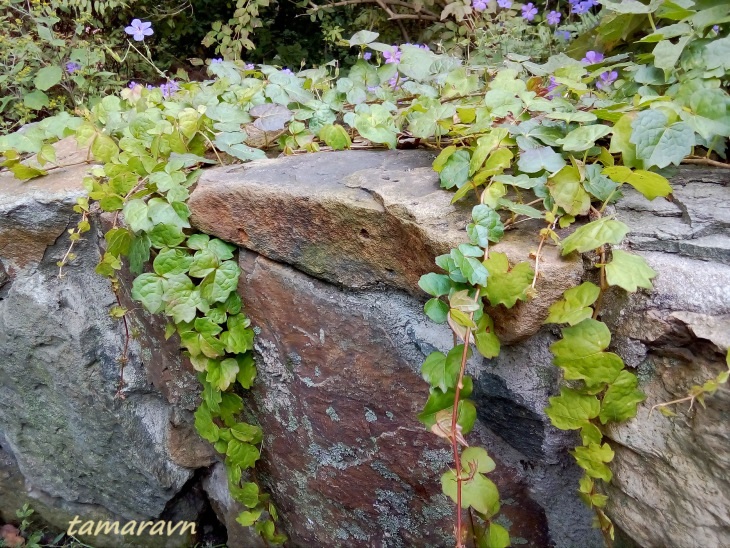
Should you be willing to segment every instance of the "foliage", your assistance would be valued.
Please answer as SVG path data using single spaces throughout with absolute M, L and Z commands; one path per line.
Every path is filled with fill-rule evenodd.
M 485 71 L 481 59 L 470 63 L 417 46 L 380 43 L 376 32 L 360 31 L 347 40 L 358 59 L 346 75 L 329 66 L 294 72 L 267 65 L 254 66 L 231 60 L 212 60 L 208 67 L 215 80 L 180 83 L 176 89 L 133 86 L 117 96 L 108 96 L 75 117 L 62 113 L 31 128 L 0 138 L 1 165 L 25 180 L 58 168 L 48 143 L 72 134 L 97 162 L 85 182 L 91 199 L 115 218 L 98 271 L 117 285 L 123 258 L 136 275 L 132 295 L 149 310 L 169 316 L 168 335 L 178 334 L 204 387 L 195 427 L 225 458 L 232 495 L 249 509 L 238 518 L 274 543 L 283 539 L 275 529 L 276 511 L 257 483 L 244 480 L 244 472 L 258 460 L 263 434 L 257 426 L 237 421 L 243 403 L 236 390 L 250 388 L 255 376 L 253 334 L 236 291 L 239 270 L 230 245 L 190 230 L 186 201 L 203 165 L 264 158 L 266 149 L 277 148 L 288 154 L 297 151 L 341 150 L 366 141 L 375 148 L 397 148 L 404 139 L 442 150 L 433 165 L 442 187 L 473 207 L 464 243 L 435 259 L 440 271 L 424 275 L 418 285 L 432 297 L 425 305 L 426 315 L 454 331 L 455 348 L 429 355 L 421 368 L 430 393 L 419 420 L 450 445 L 455 466 L 442 476 L 443 491 L 457 503 L 456 545 L 468 542 L 462 508 L 476 514 L 472 534 L 477 546 L 508 546 L 509 534 L 493 520 L 499 509 L 498 491 L 487 475 L 495 465 L 484 449 L 467 446 L 466 437 L 474 427 L 473 381 L 464 371 L 473 348 L 488 360 L 501 352 L 494 323 L 499 311 L 529 300 L 539 289 L 541 252 L 545 245 L 558 245 L 562 254 L 594 253 L 596 280 L 570 289 L 551 307 L 546 322 L 562 326 L 562 338 L 549 348 L 566 382 L 546 411 L 556 428 L 579 431 L 581 444 L 571 453 L 585 472 L 578 488 L 608 540 L 614 535 L 599 481 L 610 482 L 613 451 L 601 432 L 605 424 L 631 419 L 643 397 L 636 378 L 609 348 L 611 333 L 599 317 L 603 293 L 612 285 L 628 292 L 650 287 L 655 273 L 642 257 L 610 247 L 621 243 L 629 229 L 606 209 L 621 196 L 621 187 L 628 184 L 650 200 L 671 196 L 670 170 L 696 151 L 722 158 L 730 128 L 730 97 L 724 87 L 730 68 L 721 54 L 728 39 L 723 29 L 730 13 L 730 5 L 684 2 L 606 4 L 607 12 L 588 39 L 607 44 L 606 51 L 581 51 L 582 61 L 560 53 L 541 63 L 513 57 Z M 490 250 L 514 225 L 529 220 L 542 226 L 534 235 L 539 242 L 533 262 Z M 642 27 L 636 21 L 650 21 L 657 30 L 609 58 L 603 54 Z M 90 203 L 82 198 L 76 208 L 83 217 L 71 240 L 89 230 Z M 668 65 L 666 49 L 672 49 L 678 62 Z M 573 227 L 577 218 L 587 216 L 591 221 Z M 570 52 L 587 45 L 581 37 Z M 24 157 L 36 153 L 37 164 Z

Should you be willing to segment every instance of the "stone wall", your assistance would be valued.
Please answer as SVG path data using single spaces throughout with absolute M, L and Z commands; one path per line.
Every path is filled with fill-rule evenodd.
M 433 257 L 462 242 L 470 207 L 452 205 L 429 166 L 434 156 L 426 151 L 348 152 L 298 156 L 206 170 L 189 204 L 195 227 L 239 245 L 243 275 L 238 287 L 256 330 L 259 376 L 246 412 L 266 433 L 260 477 L 272 493 L 292 546 L 451 546 L 451 504 L 440 492 L 438 479 L 449 463 L 449 448 L 423 429 L 415 418 L 428 393 L 418 371 L 425 354 L 451 346 L 449 329 L 430 323 L 421 311 L 424 299 L 415 282 L 433 267 Z M 234 522 L 237 508 L 226 492 L 225 475 L 211 448 L 191 428 L 198 388 L 192 368 L 180 356 L 175 339 L 164 341 L 164 321 L 145 313 L 123 293 L 133 334 L 122 392 L 118 393 L 124 329 L 107 315 L 116 300 L 106 281 L 92 273 L 100 252 L 99 219 L 61 280 L 55 265 L 67 248 L 66 228 L 75 222 L 71 207 L 81 191 L 83 168 L 76 166 L 24 184 L 0 173 L 0 518 L 8 519 L 27 500 L 48 524 L 62 530 L 73 515 L 114 519 L 198 519 L 198 538 L 166 540 L 169 545 L 188 546 L 219 533 L 216 513 L 231 547 L 256 546 L 256 539 Z M 730 330 L 730 179 L 724 170 L 683 170 L 673 180 L 674 200 L 649 202 L 629 191 L 616 215 L 633 228 L 627 246 L 641 253 L 658 273 L 655 291 L 628 297 L 620 290 L 607 295 L 604 319 L 614 326 L 612 348 L 637 370 L 648 399 L 637 419 L 607 431 L 616 453 L 609 511 L 626 537 L 645 547 L 730 545 L 727 415 L 730 399 L 725 391 L 672 420 L 648 410 L 651 404 L 682 396 L 693 383 L 719 373 Z M 547 347 L 560 333 L 541 324 L 551 303 L 587 275 L 581 257 L 562 258 L 548 246 L 536 298 L 511 310 L 492 310 L 502 326 L 503 353 L 495 360 L 471 359 L 479 418 L 473 442 L 487 447 L 499 465 L 493 475 L 504 501 L 501 520 L 509 526 L 516 546 L 601 547 L 600 535 L 591 528 L 591 515 L 575 496 L 579 472 L 566 452 L 576 439 L 552 427 L 542 411 L 560 380 Z M 526 260 L 536 245 L 533 227 L 522 225 L 498 245 L 514 261 Z M 130 539 L 88 538 L 94 546 L 121 546 Z M 60 145 L 59 158 L 78 154 Z M 162 540 L 137 539 L 144 546 Z

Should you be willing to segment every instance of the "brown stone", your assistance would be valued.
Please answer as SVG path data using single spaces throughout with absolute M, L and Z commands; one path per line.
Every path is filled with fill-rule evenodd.
M 246 311 L 260 331 L 257 341 L 259 375 L 254 390 L 254 412 L 266 434 L 261 467 L 293 546 L 448 546 L 452 543 L 453 505 L 441 492 L 439 479 L 451 462 L 449 446 L 425 429 L 415 418 L 427 396 L 427 386 L 417 372 L 419 355 L 412 342 L 400 347 L 402 333 L 379 311 L 373 298 L 340 290 L 250 252 L 241 252 L 242 277 L 238 288 L 246 302 Z M 529 546 L 547 546 L 548 536 L 544 510 L 530 498 L 525 478 L 498 451 L 493 454 L 500 470 L 490 476 L 499 485 L 503 500 L 512 500 L 503 508 L 503 517 L 512 522 L 511 534 Z M 498 439 L 480 426 L 476 443 L 500 448 Z M 380 306 L 389 307 L 386 296 Z

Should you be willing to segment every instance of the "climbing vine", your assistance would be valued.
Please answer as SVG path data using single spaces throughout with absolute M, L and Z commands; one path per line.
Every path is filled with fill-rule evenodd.
M 651 200 L 670 196 L 670 168 L 684 162 L 722 165 L 730 129 L 730 97 L 724 87 L 730 68 L 726 52 L 730 41 L 720 26 L 730 17 L 730 7 L 721 3 L 705 8 L 655 1 L 650 4 L 605 2 L 607 14 L 592 36 L 594 47 L 604 51 L 637 30 L 636 19 L 649 23 L 654 30 L 626 52 L 609 57 L 594 48 L 580 60 L 561 54 L 543 64 L 508 59 L 501 67 L 484 69 L 415 45 L 394 46 L 377 42 L 378 34 L 362 30 L 348 41 L 361 57 L 346 76 L 329 66 L 294 73 L 276 67 L 213 59 L 207 67 L 214 80 L 146 87 L 133 83 L 118 96 L 106 96 L 90 109 L 51 117 L 20 132 L 0 137 L 1 166 L 25 181 L 60 168 L 51 142 L 73 135 L 80 147 L 88 147 L 90 173 L 83 181 L 89 194 L 75 206 L 82 219 L 71 233 L 71 247 L 59 267 L 73 260 L 73 243 L 91 228 L 90 217 L 96 208 L 107 213 L 106 248 L 97 269 L 118 292 L 123 259 L 135 277 L 130 294 L 150 312 L 167 316 L 166 337 L 177 335 L 204 388 L 194 421 L 198 432 L 224 456 L 231 496 L 248 508 L 237 519 L 274 544 L 286 540 L 276 527 L 277 511 L 251 470 L 260 457 L 264 434 L 258 426 L 241 421 L 241 391 L 254 383 L 253 332 L 236 288 L 240 274 L 232 245 L 192 230 L 186 201 L 204 166 L 263 158 L 275 148 L 287 154 L 368 147 L 397 149 L 404 140 L 440 151 L 433 164 L 442 188 L 453 192 L 452 201 L 473 204 L 464 243 L 435 259 L 440 271 L 424 275 L 418 284 L 430 297 L 424 311 L 433 322 L 448 325 L 454 336 L 454 348 L 427 356 L 421 370 L 430 392 L 419 420 L 451 447 L 454 465 L 440 477 L 443 490 L 456 504 L 455 534 L 457 547 L 473 540 L 478 547 L 502 548 L 511 544 L 507 529 L 495 521 L 501 505 L 496 485 L 486 476 L 496 467 L 485 449 L 467 446 L 477 416 L 466 366 L 473 348 L 487 360 L 498 357 L 501 343 L 495 332 L 495 312 L 532 298 L 536 292 L 544 246 L 558 245 L 561 254 L 591 254 L 594 278 L 568 290 L 550 309 L 544 323 L 560 326 L 562 337 L 549 348 L 565 379 L 559 395 L 552 397 L 546 413 L 556 428 L 579 431 L 580 444 L 571 452 L 585 474 L 578 485 L 581 496 L 594 511 L 608 544 L 613 537 L 613 525 L 604 511 L 607 499 L 599 482 L 610 482 L 613 451 L 603 435 L 603 426 L 632 418 L 644 396 L 620 356 L 607 351 L 612 335 L 600 318 L 603 293 L 613 286 L 628 292 L 649 289 L 655 273 L 642 257 L 617 248 L 630 229 L 610 213 L 626 184 Z M 520 222 L 538 223 L 535 255 L 516 263 L 493 247 Z M 695 393 L 691 401 L 727 381 L 727 371 Z M 124 320 L 127 311 L 120 304 L 111 313 Z

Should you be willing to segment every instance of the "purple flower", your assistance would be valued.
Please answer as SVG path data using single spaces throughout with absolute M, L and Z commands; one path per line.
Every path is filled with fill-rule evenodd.
M 180 87 L 178 83 L 174 81 L 169 81 L 168 83 L 160 85 L 160 89 L 164 98 L 170 98 L 174 93 L 180 89 Z
M 613 82 L 615 82 L 618 77 L 618 73 L 615 71 L 606 72 L 602 73 L 599 77 L 599 81 L 596 83 L 596 87 L 603 90 L 604 89 L 610 87 Z
M 497 0 L 497 3 L 499 7 L 504 9 L 508 9 L 512 7 L 512 1 L 510 0 Z
M 586 11 L 598 5 L 598 2 L 595 0 L 582 0 L 579 4 L 583 5 L 586 10 Z
M 713 31 L 717 34 L 719 34 L 720 30 L 720 29 L 719 25 L 714 25 L 712 28 Z
M 223 59 L 221 58 L 213 58 L 215 59 L 211 59 L 210 63 L 213 64 L 218 64 L 223 62 Z
M 363 55 L 363 59 L 366 60 L 366 61 L 371 59 L 372 55 L 372 53 L 370 52 L 365 52 Z
M 82 67 L 79 63 L 71 61 L 70 61 L 66 63 L 65 67 L 67 71 L 67 72 L 72 73 L 82 68 Z
M 487 4 L 486 0 L 472 0 L 472 8 L 476 11 L 481 12 L 483 11 L 487 8 Z
M 571 3 L 571 13 L 578 15 L 580 15 L 585 13 L 590 9 L 582 2 L 578 2 L 574 3 Z
M 128 85 L 129 90 L 130 89 L 133 89 L 141 85 L 133 81 L 130 81 Z
M 533 20 L 538 11 L 534 4 L 530 2 L 522 7 L 522 16 L 525 20 L 529 21 Z
M 379 86 L 367 86 L 367 91 L 371 93 L 373 93 L 377 91 Z
M 252 63 L 248 63 L 244 64 L 244 70 L 248 70 L 247 71 L 256 69 L 255 68 L 255 65 Z
M 585 56 L 581 61 L 585 64 L 591 65 L 599 63 L 604 60 L 604 56 L 602 53 L 594 51 L 588 51 Z
M 383 56 L 386 64 L 399 64 L 401 56 L 401 50 L 396 46 L 392 46 L 392 50 L 383 52 Z
M 569 31 L 565 30 L 559 30 L 555 32 L 555 36 L 561 38 L 566 41 L 570 40 L 571 38 L 571 34 Z
M 285 68 L 281 70 L 281 73 L 289 76 L 293 76 L 295 74 L 290 70 L 291 69 Z
M 144 41 L 145 36 L 149 36 L 153 34 L 153 31 L 151 27 L 152 24 L 149 22 L 143 22 L 138 19 L 133 19 L 130 26 L 125 27 L 125 32 L 130 35 L 132 35 L 135 41 Z
M 546 89 L 550 92 L 552 92 L 558 85 L 557 80 L 556 82 L 555 77 L 551 76 L 550 76 L 548 85 L 547 85 Z
M 395 90 L 399 89 L 400 87 L 399 83 L 403 81 L 399 81 L 399 75 L 396 73 L 392 78 L 388 80 L 388 84 Z
M 561 19 L 561 14 L 556 11 L 552 11 L 547 14 L 546 21 L 547 21 L 549 25 L 556 26 L 554 25 L 560 24 L 559 23 Z

